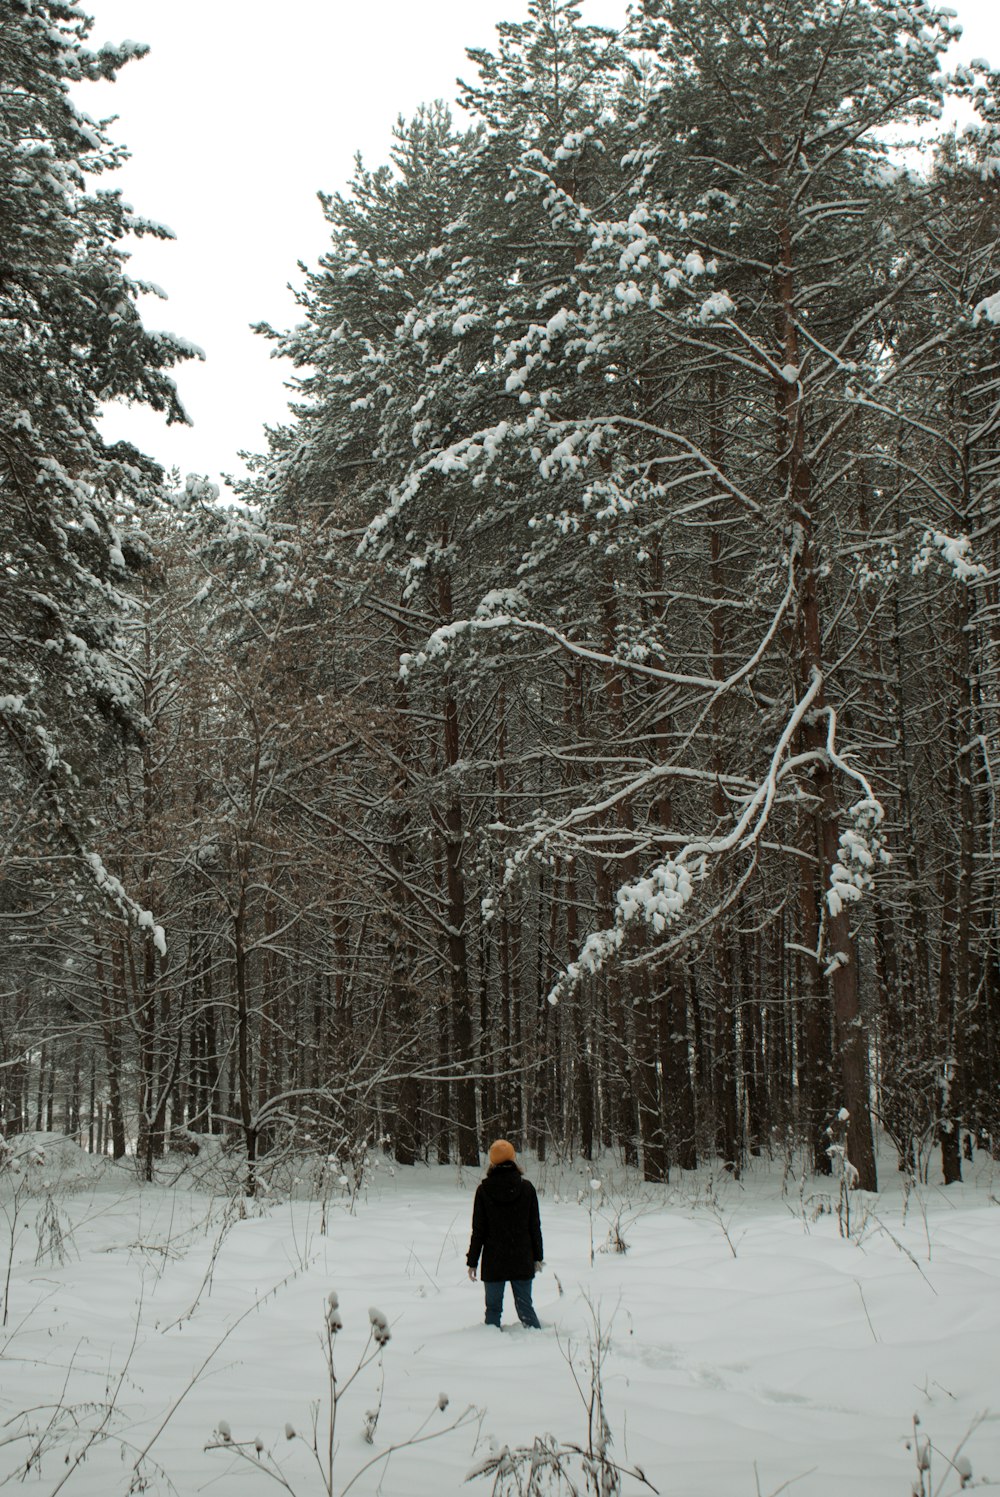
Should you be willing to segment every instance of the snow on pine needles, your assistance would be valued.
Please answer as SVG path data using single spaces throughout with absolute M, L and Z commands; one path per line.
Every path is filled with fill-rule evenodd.
M 247 1202 L 177 1185 L 138 1186 L 130 1170 L 96 1164 L 64 1140 L 55 1152 L 39 1143 L 0 1182 L 0 1283 L 7 1280 L 0 1346 L 0 1485 L 29 1470 L 33 1492 L 103 1497 L 135 1491 L 244 1497 L 273 1489 L 425 1497 L 476 1490 L 520 1492 L 502 1449 L 558 1452 L 588 1445 L 587 1398 L 597 1346 L 611 1460 L 626 1471 L 620 1489 L 700 1497 L 767 1497 L 789 1483 L 804 1497 L 943 1495 L 1000 1478 L 1000 1171 L 982 1154 L 964 1184 L 946 1189 L 893 1180 L 877 1198 L 854 1194 L 847 1234 L 836 1185 L 758 1162 L 742 1183 L 703 1169 L 665 1188 L 648 1186 L 609 1164 L 528 1168 L 540 1194 L 547 1263 L 534 1294 L 544 1331 L 522 1330 L 508 1302 L 503 1334 L 483 1325 L 482 1286 L 468 1283 L 464 1260 L 476 1172 L 444 1168 L 376 1169 L 365 1192 L 333 1205 L 307 1200 Z

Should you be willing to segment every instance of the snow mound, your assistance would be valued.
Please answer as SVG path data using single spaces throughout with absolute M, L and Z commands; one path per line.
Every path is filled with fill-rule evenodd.
M 0 1159 L 13 1174 L 26 1177 L 31 1188 L 46 1190 L 89 1184 L 104 1176 L 112 1166 L 106 1157 L 90 1154 L 72 1138 L 55 1132 L 29 1131 L 6 1139 L 6 1150 L 0 1150 Z

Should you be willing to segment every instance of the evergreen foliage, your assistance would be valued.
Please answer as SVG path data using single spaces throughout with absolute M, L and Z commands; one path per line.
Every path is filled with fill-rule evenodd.
M 186 420 L 167 369 L 191 351 L 181 340 L 145 330 L 135 303 L 145 287 L 126 275 L 128 235 L 169 236 L 169 230 L 137 217 L 116 191 L 96 187 L 96 179 L 119 163 L 125 152 L 111 141 L 106 126 L 86 118 L 72 102 L 70 87 L 81 79 L 111 78 L 140 49 L 129 43 L 92 52 L 85 46 L 91 23 L 75 5 L 4 0 L 0 33 L 0 238 L 5 246 L 0 281 L 0 474 L 4 584 L 0 606 L 3 692 L 0 705 L 11 772 L 23 776 L 28 794 L 71 784 L 73 761 L 97 753 L 105 727 L 135 725 L 134 705 L 116 653 L 118 625 L 128 608 L 129 576 L 145 559 L 142 543 L 130 543 L 121 521 L 150 496 L 161 475 L 156 465 L 125 444 L 106 447 L 98 427 L 101 403 L 119 398 L 144 402 L 174 421 Z

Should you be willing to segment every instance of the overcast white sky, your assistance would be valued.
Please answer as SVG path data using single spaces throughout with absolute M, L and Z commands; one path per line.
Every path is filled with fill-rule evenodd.
M 315 193 L 344 187 L 358 149 L 372 166 L 386 160 L 395 118 L 436 97 L 453 101 L 457 76 L 472 74 L 464 48 L 493 45 L 497 21 L 524 19 L 528 0 L 265 0 L 83 0 L 96 22 L 90 44 L 129 38 L 150 44 L 150 56 L 127 66 L 116 81 L 79 90 L 80 103 L 94 116 L 119 115 L 113 134 L 132 151 L 132 160 L 113 179 L 138 212 L 172 227 L 177 242 L 136 244 L 131 269 L 167 290 L 170 301 L 144 300 L 144 322 L 182 335 L 206 350 L 206 363 L 181 366 L 177 383 L 195 426 L 169 429 L 151 412 L 116 409 L 104 421 L 108 437 L 126 436 L 167 465 L 212 476 L 243 471 L 236 453 L 264 447 L 263 424 L 284 418 L 288 365 L 270 359 L 270 345 L 248 330 L 259 319 L 284 328 L 297 319 L 287 283 L 298 281 L 297 260 L 314 264 L 326 246 L 326 229 Z M 1000 0 L 951 0 L 965 29 L 961 55 L 1000 58 Z M 585 0 L 585 19 L 617 26 L 625 16 L 626 0 Z

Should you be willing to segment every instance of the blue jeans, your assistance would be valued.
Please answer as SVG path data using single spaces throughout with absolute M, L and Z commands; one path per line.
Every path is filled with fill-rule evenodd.
M 515 1307 L 520 1321 L 526 1327 L 540 1329 L 540 1323 L 532 1303 L 532 1279 L 510 1280 L 514 1297 Z M 506 1281 L 483 1281 L 485 1296 L 485 1323 L 500 1328 Z

